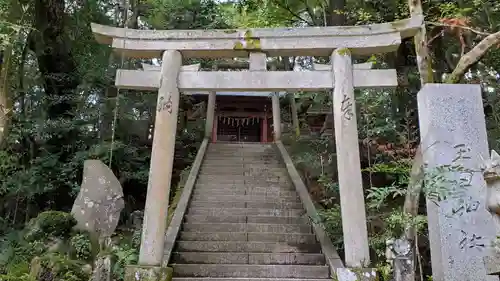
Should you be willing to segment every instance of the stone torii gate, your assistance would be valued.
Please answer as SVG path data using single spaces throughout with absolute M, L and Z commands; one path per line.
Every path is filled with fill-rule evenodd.
M 357 125 L 354 92 L 354 88 L 392 87 L 397 85 L 396 71 L 392 69 L 368 69 L 364 67 L 353 67 L 352 56 L 392 52 L 398 48 L 402 39 L 414 36 L 423 26 L 423 16 L 415 15 L 408 19 L 396 22 L 363 26 L 286 28 L 235 30 L 176 30 L 168 31 L 124 29 L 92 24 L 92 29 L 98 42 L 109 45 L 124 56 L 138 58 L 162 58 L 162 67 L 147 67 L 143 70 L 118 70 L 115 83 L 118 88 L 158 91 L 158 99 L 144 221 L 139 260 L 139 266 L 145 266 L 156 272 L 161 267 L 166 229 L 168 202 L 173 162 L 180 92 L 211 91 L 207 111 L 207 133 L 213 124 L 215 91 L 306 91 L 333 90 L 333 105 L 342 214 L 346 267 L 367 267 L 370 262 L 359 154 Z M 295 71 L 268 71 L 266 58 L 275 56 L 331 56 L 332 66 L 316 66 L 319 70 L 299 72 Z M 200 71 L 194 66 L 182 66 L 182 58 L 228 58 L 249 57 L 249 71 Z M 273 120 L 279 120 L 279 106 L 273 106 Z M 275 131 L 277 141 L 281 132 Z

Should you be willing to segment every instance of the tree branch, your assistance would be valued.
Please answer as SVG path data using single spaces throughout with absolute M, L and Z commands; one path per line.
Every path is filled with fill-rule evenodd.
M 461 25 L 453 25 L 441 23 L 435 22 L 430 22 L 426 21 L 425 24 L 429 25 L 447 27 L 458 28 L 465 29 L 477 34 L 481 35 L 485 35 L 487 36 L 491 34 L 492 33 L 490 33 L 479 31 L 469 27 Z
M 500 31 L 489 35 L 480 42 L 470 51 L 461 57 L 456 67 L 450 75 L 445 82 L 448 83 L 457 83 L 464 74 L 471 66 L 477 62 L 484 56 L 487 51 L 495 45 L 500 45 Z
M 308 21 L 302 17 L 298 14 L 293 11 L 288 5 L 284 5 L 278 1 L 274 0 L 273 3 L 278 6 L 278 7 L 283 9 L 290 13 L 290 14 L 298 19 L 303 22 L 308 24 L 309 25 L 314 25 L 314 20 L 312 17 L 313 22 L 312 23 Z

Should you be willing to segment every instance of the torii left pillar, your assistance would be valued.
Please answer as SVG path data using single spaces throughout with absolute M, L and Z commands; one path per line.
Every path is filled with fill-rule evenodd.
M 171 269 L 161 267 L 164 248 L 164 243 L 167 224 L 167 216 L 173 164 L 180 94 L 178 88 L 177 82 L 182 62 L 182 57 L 179 51 L 173 50 L 164 51 L 161 72 L 161 80 L 158 95 L 151 159 L 142 235 L 138 265 L 127 270 L 127 276 L 138 281 L 161 281 L 171 274 Z

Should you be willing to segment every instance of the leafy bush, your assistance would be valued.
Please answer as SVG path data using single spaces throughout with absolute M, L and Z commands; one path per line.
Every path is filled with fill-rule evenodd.
M 71 230 L 77 223 L 73 216 L 69 213 L 57 211 L 47 211 L 41 213 L 35 218 L 30 221 L 26 229 L 25 240 L 30 241 L 41 240 L 50 236 L 54 237 L 63 238 L 69 237 Z
M 72 255 L 76 258 L 80 260 L 85 260 L 87 261 L 91 259 L 92 255 L 92 248 L 90 237 L 88 233 L 76 233 L 78 234 L 72 236 L 69 242 L 71 247 Z

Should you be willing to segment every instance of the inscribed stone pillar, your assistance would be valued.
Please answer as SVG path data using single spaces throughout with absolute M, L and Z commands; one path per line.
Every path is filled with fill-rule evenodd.
M 358 133 L 354 92 L 353 77 L 353 69 L 351 56 L 348 49 L 336 49 L 333 53 L 331 58 L 332 64 L 332 71 L 334 76 L 333 95 L 333 112 L 334 118 L 338 174 L 340 191 L 341 211 L 344 242 L 346 267 L 365 267 L 370 263 L 365 205 L 361 173 L 358 139 Z
M 421 142 L 423 160 L 427 165 L 425 183 L 430 188 L 439 185 L 449 190 L 448 199 L 438 202 L 427 197 L 427 208 L 432 267 L 434 281 L 470 281 L 499 280 L 494 276 L 487 276 L 483 258 L 490 251 L 486 250 L 495 236 L 495 224 L 485 205 L 486 195 L 486 186 L 479 169 L 482 156 L 485 160 L 489 157 L 486 128 L 480 85 L 432 84 L 426 84 L 418 94 L 418 101 Z M 443 169 L 444 165 L 450 165 L 458 167 L 444 173 L 445 179 L 436 180 L 437 169 Z
M 180 71 L 182 60 L 180 52 L 172 50 L 166 50 L 163 55 L 163 60 L 161 70 L 161 81 L 158 96 L 150 167 L 147 194 L 145 205 L 143 228 L 139 259 L 139 265 L 158 266 L 162 263 L 164 241 L 166 230 L 168 204 L 174 155 L 177 121 L 180 97 L 177 82 L 177 78 Z

